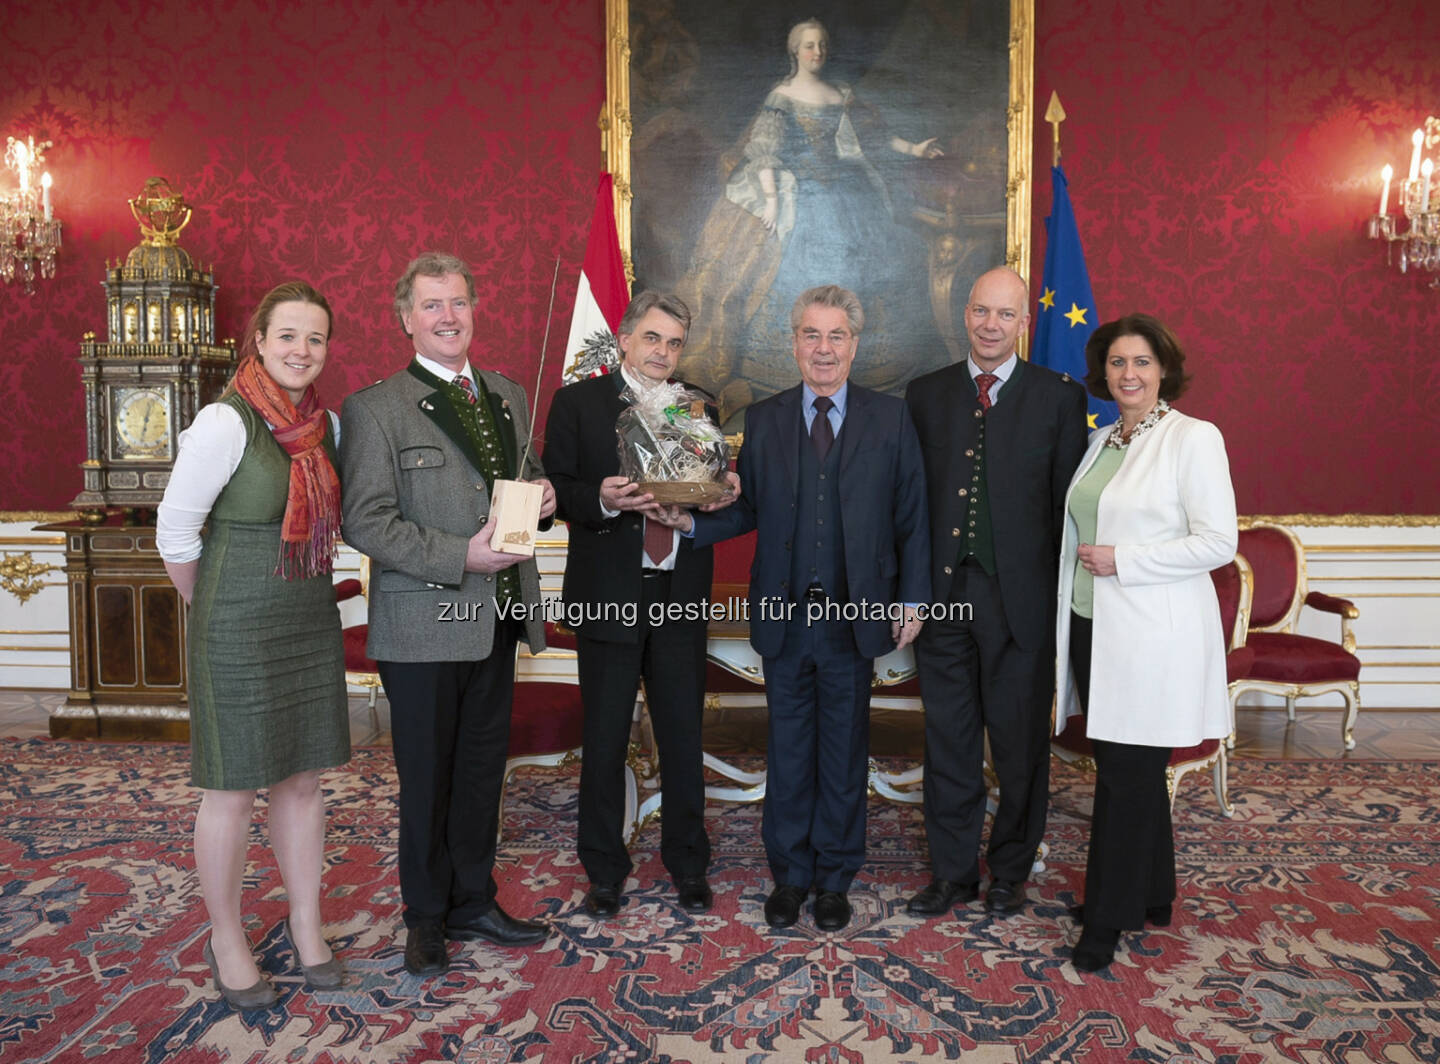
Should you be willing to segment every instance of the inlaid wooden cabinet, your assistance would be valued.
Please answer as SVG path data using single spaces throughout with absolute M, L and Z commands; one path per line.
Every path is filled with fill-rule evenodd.
M 166 573 L 156 548 L 154 526 L 125 523 L 124 515 L 112 512 L 100 523 L 76 522 L 44 526 L 65 536 L 71 648 L 71 687 L 67 701 L 51 718 L 50 734 L 58 738 L 188 738 L 188 715 L 185 658 L 185 605 Z

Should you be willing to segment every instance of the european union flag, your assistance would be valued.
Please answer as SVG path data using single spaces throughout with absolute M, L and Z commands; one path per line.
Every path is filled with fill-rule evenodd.
M 1083 382 L 1086 372 L 1084 353 L 1085 344 L 1099 323 L 1083 251 L 1068 193 L 1068 183 L 1061 167 L 1052 167 L 1052 212 L 1046 220 L 1047 244 L 1032 361 Z M 1089 425 L 1093 429 L 1117 420 L 1118 412 L 1115 402 L 1089 396 Z

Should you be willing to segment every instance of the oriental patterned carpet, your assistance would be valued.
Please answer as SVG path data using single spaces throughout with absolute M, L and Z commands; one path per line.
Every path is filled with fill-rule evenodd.
M 1440 1061 L 1440 766 L 1428 762 L 1241 761 L 1231 769 L 1235 819 L 1221 817 L 1207 788 L 1187 779 L 1175 810 L 1182 897 L 1173 926 L 1129 935 L 1108 973 L 1082 977 L 1065 960 L 1078 932 L 1066 912 L 1080 888 L 1091 785 L 1075 770 L 1055 766 L 1048 862 L 1022 915 L 992 920 L 977 904 L 929 922 L 905 915 L 905 899 L 926 880 L 919 809 L 871 800 L 871 859 L 851 893 L 856 919 L 840 934 L 819 934 L 808 913 L 793 930 L 771 932 L 760 911 L 770 884 L 759 840 L 759 807 L 712 805 L 714 912 L 693 918 L 677 908 L 657 855 L 658 825 L 644 831 L 621 918 L 597 924 L 578 911 L 586 882 L 572 852 L 577 773 L 534 770 L 511 785 L 499 878 L 507 909 L 552 920 L 558 933 L 531 952 L 452 945 L 452 970 L 425 982 L 404 973 L 394 863 L 395 779 L 388 749 L 361 749 L 346 770 L 326 774 L 330 811 L 325 908 L 329 930 L 351 973 L 343 990 L 305 991 L 281 936 L 285 905 L 277 869 L 257 830 L 246 894 L 256 952 L 284 995 L 283 1008 L 237 1015 L 218 1002 L 201 955 L 206 925 L 188 850 L 195 795 L 187 783 L 187 752 L 182 746 L 77 744 L 32 740 L 1 742 L 0 1060 L 81 1062 L 507 1062 L 814 1062 L 1027 1061 L 1403 1064 Z

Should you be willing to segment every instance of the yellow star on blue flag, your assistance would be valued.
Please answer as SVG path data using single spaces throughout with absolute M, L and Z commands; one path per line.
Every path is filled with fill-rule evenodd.
M 1085 346 L 1097 323 L 1086 316 L 1096 307 L 1068 190 L 1068 183 L 1062 169 L 1055 166 L 1052 170 L 1052 211 L 1046 222 L 1048 236 L 1037 322 L 1032 362 L 1081 381 L 1086 377 Z M 1119 414 L 1113 402 L 1089 396 L 1089 424 L 1092 429 L 1113 422 Z M 1061 314 L 1045 313 L 1055 307 L 1070 304 L 1070 312 Z M 1059 326 L 1059 320 L 1067 320 L 1067 326 Z

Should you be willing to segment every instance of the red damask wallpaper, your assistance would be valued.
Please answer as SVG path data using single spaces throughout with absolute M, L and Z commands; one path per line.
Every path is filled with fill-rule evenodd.
M 0 510 L 63 508 L 79 489 L 83 439 L 76 343 L 87 329 L 103 334 L 103 262 L 124 255 L 138 238 L 124 202 L 153 174 L 167 175 L 198 208 L 181 244 L 218 274 L 220 335 L 237 335 L 253 301 L 274 282 L 296 276 L 315 282 L 334 304 L 338 326 L 322 391 L 328 403 L 399 366 L 409 353 L 388 309 L 392 279 L 418 249 L 452 249 L 474 264 L 480 289 L 476 356 L 532 385 L 554 258 L 563 260 L 555 326 L 563 337 L 600 160 L 596 119 L 604 91 L 603 0 L 323 0 L 295 7 L 245 0 L 182 5 L 132 0 L 10 0 L 1 29 L 0 135 L 33 131 L 56 142 L 48 158 L 66 238 L 58 275 L 30 297 L 0 286 L 0 387 L 10 408 L 0 450 Z M 1406 165 L 1410 129 L 1440 106 L 1440 6 L 1431 1 L 1285 0 L 1037 0 L 1035 270 L 1042 261 L 1050 129 L 1039 119 L 1052 88 L 1066 105 L 1065 162 L 1102 320 L 1138 308 L 1165 318 L 1188 345 L 1196 381 L 1184 408 L 1220 423 L 1229 444 L 1243 512 L 1438 513 L 1440 293 L 1385 266 L 1383 250 L 1362 237 L 1383 162 Z
M 1217 423 L 1225 434 L 1241 513 L 1440 513 L 1440 290 L 1385 265 L 1385 249 L 1364 237 L 1363 220 L 1378 208 L 1381 167 L 1408 167 L 1411 130 L 1440 109 L 1440 5 L 1431 0 L 1366 3 L 1355 0 L 1151 0 L 1036 0 L 1035 272 L 1043 261 L 1044 217 L 1049 211 L 1050 128 L 1041 119 L 1052 89 L 1058 91 L 1069 118 L 1062 126 L 1063 161 L 1102 322 L 1139 309 L 1165 319 L 1186 346 L 1195 380 L 1182 408 Z
M 55 207 L 66 228 L 57 277 L 26 298 L 17 286 L 0 287 L 0 386 L 10 406 L 0 457 L 0 510 L 64 507 L 78 491 L 84 447 L 77 345 L 83 331 L 104 335 L 104 260 L 123 257 L 139 238 L 126 204 L 152 174 L 166 175 L 197 209 L 180 245 L 214 270 L 218 281 L 218 336 L 238 336 L 258 296 L 280 280 L 299 276 L 317 285 L 332 303 L 337 325 L 320 392 L 336 408 L 347 393 L 400 367 L 411 353 L 389 307 L 394 279 L 418 250 L 455 251 L 473 265 L 479 291 L 474 357 L 533 385 L 555 257 L 562 259 L 556 318 L 562 346 L 601 159 L 596 124 L 604 93 L 603 0 L 385 0 L 324 0 L 298 5 L 239 0 L 187 4 L 137 0 L 10 0 L 0 31 L 6 74 L 0 81 L 0 135 L 35 130 L 50 138 Z

